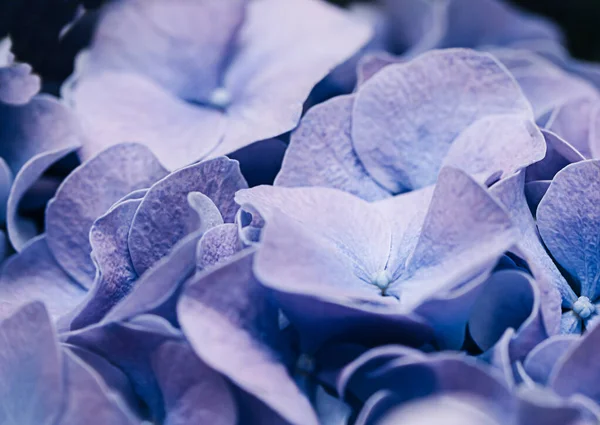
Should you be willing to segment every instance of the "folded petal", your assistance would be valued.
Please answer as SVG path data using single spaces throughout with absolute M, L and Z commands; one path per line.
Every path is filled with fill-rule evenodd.
M 121 144 L 108 149 L 80 166 L 67 177 L 59 188 L 53 200 L 49 202 L 46 211 L 46 227 L 48 243 L 54 257 L 70 276 L 85 287 L 90 287 L 95 275 L 95 267 L 90 257 L 91 248 L 89 240 L 89 231 L 94 221 L 106 212 L 118 200 L 134 190 L 146 188 L 165 175 L 166 171 L 148 149 L 138 144 Z
M 572 163 L 581 161 L 586 158 L 567 142 L 555 134 L 548 130 L 542 130 L 547 146 L 546 155 L 543 160 L 531 165 L 527 169 L 527 181 L 551 180 L 561 169 Z
M 86 299 L 71 324 L 71 329 L 76 329 L 91 325 L 100 321 L 108 311 L 124 298 L 131 290 L 138 275 L 135 271 L 131 259 L 127 243 L 127 237 L 134 216 L 142 200 L 137 199 L 123 202 L 95 221 L 90 230 L 90 242 L 92 249 L 91 255 L 97 267 L 96 279 Z
M 547 384 L 554 368 L 562 357 L 571 349 L 577 341 L 579 337 L 574 335 L 556 335 L 544 341 L 534 348 L 528 355 L 523 365 L 528 375 L 536 382 L 543 385 Z
M 31 425 L 50 425 L 55 424 L 61 411 L 64 390 L 62 358 L 51 320 L 43 304 L 39 302 L 33 302 L 22 307 L 11 316 L 0 322 L 0 339 L 4 342 L 0 356 L 0 422 L 8 424 Z
M 550 185 L 552 181 L 548 180 L 539 180 L 537 181 L 532 181 L 525 183 L 525 194 L 529 208 L 533 216 L 535 217 L 537 212 L 537 208 L 542 199 Z
M 168 255 L 159 260 L 136 281 L 130 293 L 111 310 L 106 315 L 101 323 L 111 323 L 123 321 L 145 313 L 155 313 L 161 315 L 172 323 L 176 322 L 174 306 L 168 303 L 177 295 L 181 286 L 193 273 L 196 267 L 196 252 L 198 243 L 204 232 L 198 231 L 189 235 L 176 244 Z
M 37 234 L 31 234 L 31 227 L 18 215 L 19 204 L 25 194 L 50 166 L 57 161 L 77 149 L 79 145 L 57 149 L 38 154 L 27 161 L 21 168 L 16 176 L 8 198 L 7 211 L 7 228 L 9 237 L 13 246 L 17 251 L 21 251 L 27 242 Z
M 363 167 L 354 150 L 350 133 L 354 96 L 340 96 L 311 108 L 302 120 L 298 128 L 293 132 L 290 143 L 285 155 L 281 170 L 274 184 L 287 187 L 321 186 L 339 189 L 351 193 L 368 201 L 378 200 L 388 197 L 389 193 L 375 182 Z
M 228 153 L 252 142 L 276 136 L 292 129 L 299 122 L 303 104 L 312 88 L 336 66 L 349 58 L 367 42 L 371 34 L 370 28 L 355 20 L 346 12 L 322 1 L 312 0 L 261 0 L 248 3 L 246 20 L 241 30 L 238 41 L 239 48 L 225 76 L 225 87 L 231 94 L 232 101 L 228 110 L 228 128 L 222 143 L 212 155 Z
M 457 49 L 430 52 L 406 63 L 387 66 L 361 87 L 356 96 L 352 126 L 352 134 L 355 150 L 368 172 L 380 184 L 393 193 L 424 187 L 435 182 L 445 157 L 457 136 L 477 120 L 489 115 L 510 114 L 521 115 L 525 119 L 533 117 L 530 107 L 513 78 L 491 55 L 468 50 Z
M 34 301 L 40 301 L 44 303 L 49 315 L 55 320 L 72 310 L 85 296 L 85 289 L 74 281 L 65 273 L 49 251 L 45 235 L 42 235 L 31 240 L 23 249 L 21 253 L 15 255 L 4 262 L 0 271 L 0 319 L 9 316 L 24 305 Z
M 580 295 L 595 300 L 600 294 L 600 287 L 598 283 L 600 272 L 600 247 L 597 235 L 600 225 L 600 166 L 598 161 L 589 160 L 576 163 L 568 166 L 556 175 L 544 197 L 540 203 L 537 212 L 537 221 L 540 234 L 546 246 L 555 259 L 580 285 Z
M 554 112 L 545 127 L 563 138 L 574 147 L 586 158 L 593 158 L 597 150 L 597 141 L 593 140 L 596 119 L 600 101 L 596 98 L 586 98 L 576 99 L 563 105 Z
M 160 346 L 152 356 L 152 366 L 157 378 L 164 399 L 166 415 L 164 423 L 173 424 L 201 423 L 219 425 L 236 425 L 238 421 L 235 400 L 227 382 L 220 374 L 209 367 L 198 358 L 191 347 L 182 342 L 169 341 Z
M 196 258 L 198 271 L 213 267 L 225 261 L 243 249 L 243 244 L 239 237 L 237 225 L 232 223 L 228 223 L 213 227 L 204 234 L 197 245 Z
M 206 274 L 200 274 L 189 283 L 178 305 L 178 316 L 183 330 L 195 351 L 201 359 L 245 391 L 256 397 L 290 423 L 307 424 L 317 424 L 318 420 L 308 401 L 297 387 L 288 373 L 278 351 L 278 334 L 277 309 L 271 302 L 267 292 L 254 278 L 252 270 L 253 254 L 243 254 L 224 265 Z M 260 381 L 255 376 L 262 376 Z
M 152 186 L 145 196 L 134 218 L 129 235 L 129 248 L 135 269 L 139 275 L 143 274 L 152 264 L 167 254 L 175 244 L 185 236 L 199 228 L 198 215 L 201 221 L 215 225 L 233 221 L 238 208 L 234 200 L 234 194 L 237 190 L 246 188 L 247 184 L 240 172 L 238 163 L 225 157 L 221 157 L 192 165 L 174 172 Z M 215 213 L 214 208 L 207 209 L 203 207 L 194 211 L 189 202 L 194 206 L 194 197 L 188 199 L 189 192 L 197 192 L 209 198 L 220 212 L 221 217 L 213 217 Z

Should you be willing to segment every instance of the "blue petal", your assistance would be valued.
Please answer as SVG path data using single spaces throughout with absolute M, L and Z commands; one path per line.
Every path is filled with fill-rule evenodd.
M 198 271 L 213 267 L 225 261 L 232 256 L 243 249 L 243 244 L 239 237 L 237 226 L 232 223 L 229 223 L 217 226 L 210 229 L 203 235 L 197 246 L 196 257 L 197 267 Z
M 547 146 L 546 156 L 543 160 L 531 165 L 527 169 L 527 181 L 538 180 L 550 180 L 563 168 L 572 163 L 581 161 L 585 159 L 575 148 L 555 134 L 547 130 L 542 130 Z
M 536 382 L 543 385 L 547 384 L 553 370 L 557 363 L 578 340 L 578 336 L 572 335 L 556 335 L 544 341 L 537 346 L 530 352 L 525 360 L 524 365 L 525 370 L 530 377 Z

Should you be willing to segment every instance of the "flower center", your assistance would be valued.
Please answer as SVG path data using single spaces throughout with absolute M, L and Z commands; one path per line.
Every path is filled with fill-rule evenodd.
M 596 312 L 596 305 L 592 304 L 588 297 L 582 296 L 573 304 L 573 309 L 574 313 L 578 315 L 582 319 L 586 319 Z
M 223 109 L 227 108 L 230 104 L 232 99 L 230 93 L 225 87 L 220 87 L 215 89 L 212 93 L 210 97 L 210 102 L 213 106 L 218 108 Z
M 375 273 L 371 277 L 371 283 L 378 287 L 381 291 L 382 295 L 384 295 L 392 279 L 392 277 L 388 270 L 381 270 Z

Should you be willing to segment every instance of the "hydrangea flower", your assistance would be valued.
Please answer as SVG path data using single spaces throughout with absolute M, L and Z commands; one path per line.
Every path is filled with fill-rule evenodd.
M 62 92 L 80 118 L 89 136 L 80 153 L 85 159 L 113 144 L 132 141 L 146 144 L 171 170 L 197 160 L 229 153 L 253 142 L 282 134 L 293 128 L 299 120 L 303 103 L 313 86 L 334 67 L 349 57 L 369 40 L 369 28 L 349 18 L 345 12 L 318 0 L 205 1 L 201 2 L 120 0 L 104 7 L 91 47 L 79 58 L 76 71 Z
M 325 186 L 345 190 L 367 200 L 376 200 L 434 184 L 443 165 L 457 167 L 473 175 L 482 183 L 491 183 L 542 159 L 547 151 L 543 137 L 535 125 L 531 107 L 510 74 L 489 54 L 459 49 L 429 52 L 409 62 L 387 66 L 362 85 L 354 95 L 337 97 L 310 110 L 293 135 L 280 172 L 275 183 L 282 186 Z
M 213 243 L 215 235 L 236 236 L 236 228 L 232 223 L 238 208 L 233 199 L 233 193 L 247 186 L 236 162 L 223 157 L 191 165 L 169 174 L 146 147 L 136 144 L 124 144 L 111 147 L 80 166 L 66 178 L 46 209 L 46 233 L 31 240 L 20 254 L 5 262 L 0 275 L 3 317 L 25 301 L 40 298 L 47 302 L 51 314 L 62 316 L 61 327 L 78 328 L 96 323 L 131 290 L 139 278 L 156 264 L 157 268 L 140 282 L 159 280 L 164 268 L 158 262 L 172 253 L 186 266 L 178 268 L 181 281 L 196 269 L 195 246 L 206 232 L 207 238 L 200 246 L 204 268 L 216 263 L 221 255 L 232 254 L 242 247 L 229 236 L 231 247 Z M 43 290 L 49 276 L 53 282 L 48 289 Z M 177 285 L 177 280 L 167 280 L 168 285 Z
M 515 243 L 515 229 L 504 211 L 483 188 L 462 171 L 446 167 L 441 173 L 437 185 L 371 204 L 342 191 L 326 188 L 284 188 L 261 186 L 237 192 L 236 200 L 245 211 L 253 215 L 252 222 L 242 232 L 264 225 L 254 269 L 260 281 L 276 292 L 284 313 L 299 330 L 309 352 L 332 338 L 403 339 L 414 344 L 424 343 L 430 338 L 426 326 L 434 327 L 440 346 L 461 347 L 470 304 L 476 291 L 472 291 L 486 277 L 503 253 Z

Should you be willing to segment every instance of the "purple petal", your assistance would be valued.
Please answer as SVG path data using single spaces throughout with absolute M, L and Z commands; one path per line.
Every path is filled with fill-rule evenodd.
M 198 229 L 198 211 L 202 221 L 206 220 L 205 225 L 215 225 L 233 221 L 238 208 L 233 198 L 235 191 L 248 187 L 240 172 L 238 163 L 225 157 L 221 157 L 192 165 L 174 172 L 152 186 L 144 198 L 136 213 L 129 234 L 129 249 L 133 263 L 138 274 L 142 275 L 150 266 L 168 253 L 176 243 L 185 236 Z M 194 208 L 194 199 L 202 203 L 196 213 L 188 201 L 189 192 L 200 192 L 200 198 L 204 195 L 210 199 L 218 209 L 222 218 L 215 216 L 214 206 L 206 205 L 205 201 L 193 195 L 189 200 Z
M 527 177 L 527 181 L 538 180 L 550 180 L 562 169 L 566 166 L 572 163 L 581 161 L 585 159 L 575 148 L 555 134 L 547 130 L 542 130 L 547 146 L 546 155 L 543 160 L 529 166 L 526 173 Z
M 226 380 L 200 360 L 186 343 L 170 341 L 165 343 L 156 350 L 152 357 L 152 366 L 157 378 L 164 399 L 166 414 L 165 423 L 172 424 L 184 424 L 189 423 L 223 425 L 236 425 L 238 421 L 235 401 Z
M 85 290 L 68 276 L 62 269 L 53 257 L 48 248 L 46 237 L 43 235 L 33 239 L 23 248 L 22 252 L 8 259 L 2 266 L 0 273 L 0 318 L 4 318 L 12 314 L 23 305 L 36 300 L 43 302 L 52 318 L 57 319 L 74 308 L 85 297 Z
M 30 234 L 31 229 L 18 214 L 19 204 L 25 194 L 32 186 L 52 164 L 77 149 L 80 145 L 75 145 L 59 149 L 38 154 L 27 161 L 21 168 L 16 176 L 8 198 L 7 211 L 7 228 L 9 237 L 13 246 L 17 251 L 21 251 L 27 242 L 37 234 Z
M 75 88 L 62 94 L 80 117 L 88 135 L 80 153 L 81 159 L 88 159 L 107 148 L 116 144 L 133 141 L 143 144 L 155 154 L 166 167 L 174 169 L 187 165 L 205 157 L 219 142 L 223 135 L 226 122 L 224 114 L 219 110 L 194 105 L 178 98 L 151 80 L 136 74 L 105 71 L 84 78 L 76 82 Z
M 378 72 L 386 66 L 406 61 L 405 57 L 397 57 L 384 52 L 376 52 L 364 55 L 357 66 L 357 87 L 359 87 L 369 80 Z M 426 3 L 421 1 L 420 1 L 420 3 Z
M 65 348 L 64 352 L 66 381 L 67 390 L 66 405 L 60 419 L 60 424 L 79 425 L 93 425 L 97 424 L 132 425 L 140 423 L 128 410 L 123 401 L 116 394 L 111 394 L 100 376 L 84 362 Z
M 477 358 L 487 363 L 492 367 L 498 378 L 503 380 L 503 381 L 509 388 L 514 389 L 516 384 L 515 375 L 513 368 L 513 361 L 510 348 L 515 332 L 513 328 L 508 328 L 492 346 L 481 354 Z
M 351 116 L 354 103 L 354 96 L 340 96 L 311 108 L 302 120 L 298 128 L 293 132 L 290 143 L 285 155 L 281 170 L 275 181 L 275 185 L 289 187 L 314 186 L 323 186 L 343 190 L 369 201 L 377 200 L 389 197 L 389 193 L 375 182 L 363 167 L 354 150 L 351 137 Z
M 580 295 L 595 300 L 600 294 L 600 289 L 597 276 L 600 271 L 600 258 L 597 254 L 600 250 L 599 242 L 596 236 L 600 225 L 600 211 L 598 207 L 600 200 L 600 187 L 597 186 L 600 181 L 600 164 L 596 161 L 589 160 L 570 165 L 557 174 L 540 204 L 537 211 L 537 221 L 540 234 L 546 246 L 557 262 L 576 280 L 580 290 Z
M 124 298 L 131 290 L 138 276 L 135 271 L 131 259 L 127 243 L 127 237 L 134 216 L 142 200 L 137 199 L 123 202 L 95 221 L 90 230 L 90 242 L 92 249 L 91 255 L 97 267 L 96 279 L 86 299 L 71 323 L 71 329 L 76 329 L 91 325 L 100 321 L 108 311 Z
M 211 155 L 216 155 L 231 152 L 254 141 L 276 136 L 290 130 L 297 125 L 301 115 L 303 103 L 313 87 L 337 65 L 349 58 L 367 42 L 371 34 L 370 28 L 351 18 L 347 12 L 321 1 L 309 0 L 262 0 L 248 3 L 246 21 L 241 30 L 238 41 L 240 48 L 226 73 L 224 86 L 230 91 L 233 101 L 228 109 L 229 125 L 222 144 Z
M 164 313 L 163 307 L 172 297 L 178 293 L 180 287 L 193 273 L 196 267 L 196 247 L 204 232 L 200 231 L 190 234 L 173 247 L 172 252 L 157 262 L 136 281 L 131 292 L 112 309 L 107 314 L 103 320 L 103 323 L 121 322 L 143 313 Z M 170 316 L 165 318 L 173 323 L 176 319 Z
M 352 126 L 353 143 L 359 158 L 369 173 L 382 185 L 394 193 L 426 186 L 435 182 L 445 157 L 452 147 L 454 139 L 465 129 L 479 119 L 490 115 L 509 114 L 522 115 L 524 119 L 532 117 L 531 109 L 514 80 L 498 62 L 490 55 L 467 50 L 456 49 L 430 52 L 409 62 L 386 67 L 360 88 L 356 98 Z M 497 167 L 485 170 L 490 173 L 497 173 Z M 375 147 L 373 140 L 379 141 Z M 485 146 L 495 145 L 486 142 Z
M 524 365 L 525 370 L 530 377 L 536 382 L 543 385 L 547 384 L 554 368 L 558 362 L 577 341 L 579 336 L 571 335 L 556 335 L 542 342 L 531 351 L 525 360 Z
M 228 62 L 238 30 L 244 19 L 246 5 L 244 0 L 190 2 L 183 0 L 177 0 L 167 3 L 151 1 L 129 0 L 112 4 L 104 9 L 89 52 L 89 74 L 99 69 L 108 69 L 141 74 L 150 79 L 177 97 L 191 101 L 208 103 L 214 91 L 222 82 L 222 74 Z M 85 79 L 87 73 L 80 77 Z
M 106 212 L 115 202 L 132 191 L 148 187 L 167 173 L 148 149 L 139 144 L 121 144 L 108 149 L 80 166 L 67 177 L 58 189 L 54 199 L 49 202 L 46 211 L 46 224 L 48 244 L 55 258 L 68 274 L 85 287 L 90 287 L 95 276 L 95 267 L 90 257 L 91 248 L 89 240 L 89 231 L 94 221 Z
M 594 147 L 597 143 L 592 138 L 595 126 L 596 112 L 598 109 L 598 99 L 583 98 L 565 104 L 556 110 L 545 127 L 563 138 L 575 148 L 586 158 L 594 158 L 593 153 L 598 149 Z
M 55 423 L 61 411 L 64 387 L 61 355 L 53 326 L 44 305 L 40 301 L 25 305 L 0 323 L 0 337 L 4 346 L 0 355 L 0 423 L 26 425 L 51 425 Z
M 40 91 L 41 81 L 37 75 L 33 75 L 31 66 L 27 64 L 11 64 L 5 67 L 0 67 L 0 102 L 7 104 L 18 105 L 22 105 L 28 103 L 34 95 Z
M 243 244 L 239 237 L 237 225 L 232 223 L 227 223 L 209 229 L 202 237 L 197 246 L 196 257 L 197 266 L 198 270 L 202 270 L 213 267 L 225 261 L 232 256 L 243 249 Z
M 585 334 L 579 340 L 566 350 L 564 355 L 557 361 L 548 380 L 548 385 L 558 394 L 565 397 L 575 394 L 580 394 L 590 398 L 598 403 L 600 399 L 600 389 L 597 384 L 600 375 L 600 371 L 597 360 L 597 348 L 599 343 L 600 333 L 600 327 L 594 327 Z
M 227 264 L 207 274 L 201 274 L 189 283 L 178 305 L 178 317 L 184 331 L 198 356 L 211 367 L 225 376 L 245 391 L 256 397 L 290 423 L 314 424 L 318 423 L 316 416 L 307 400 L 298 389 L 277 354 L 277 309 L 271 304 L 266 291 L 255 279 L 252 272 L 253 255 L 245 254 L 232 260 Z M 262 376 L 258 381 L 255 376 Z

